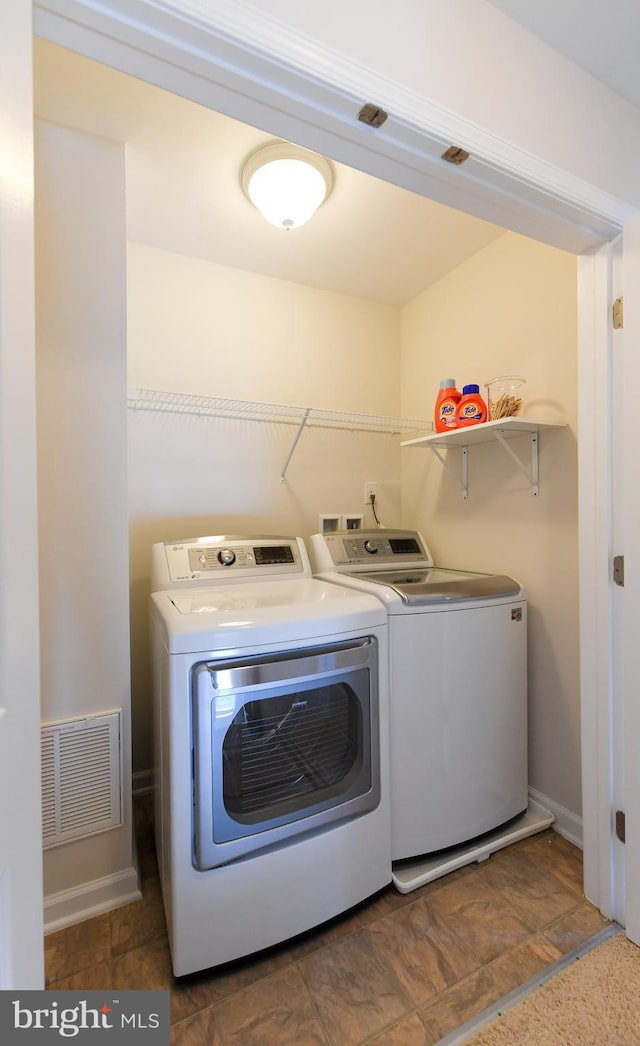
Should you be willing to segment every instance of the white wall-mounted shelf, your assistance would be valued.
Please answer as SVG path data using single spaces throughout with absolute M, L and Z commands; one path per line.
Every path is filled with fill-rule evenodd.
M 280 481 L 285 482 L 286 472 L 301 435 L 305 427 L 317 427 L 365 432 L 375 432 L 399 435 L 403 433 L 432 430 L 431 421 L 361 413 L 326 410 L 318 408 L 240 400 L 143 388 L 128 388 L 128 409 L 232 419 L 293 425 L 297 426 L 289 452 L 281 472 Z
M 402 441 L 401 446 L 424 447 L 432 451 L 447 471 L 461 488 L 464 500 L 468 500 L 468 447 L 476 444 L 494 442 L 500 443 L 530 483 L 532 496 L 537 497 L 539 492 L 538 442 L 539 431 L 565 427 L 564 423 L 552 423 L 517 417 L 512 417 L 445 432 L 413 437 Z M 515 438 L 524 436 L 529 438 L 531 454 L 531 463 L 529 468 L 508 444 Z M 461 451 L 462 461 L 461 476 L 457 475 L 443 455 L 441 450 L 455 447 Z

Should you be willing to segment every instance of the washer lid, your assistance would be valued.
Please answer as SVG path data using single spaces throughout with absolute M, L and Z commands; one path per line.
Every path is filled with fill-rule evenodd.
M 511 577 L 504 575 L 495 575 L 435 567 L 423 568 L 425 569 L 359 572 L 349 573 L 351 577 L 386 586 L 396 592 L 407 606 L 431 603 L 443 603 L 491 597 L 518 597 L 521 592 L 521 586 Z

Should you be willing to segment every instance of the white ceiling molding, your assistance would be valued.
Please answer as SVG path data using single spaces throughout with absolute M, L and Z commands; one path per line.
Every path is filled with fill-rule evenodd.
M 578 253 L 614 237 L 634 208 L 461 118 L 411 91 L 287 28 L 241 0 L 181 0 L 181 9 L 149 0 L 110 0 L 108 8 L 92 0 L 35 0 L 34 31 L 42 37 L 234 117 L 431 198 L 517 232 Z M 356 120 L 360 106 L 367 101 L 383 106 L 391 114 L 382 128 L 374 130 Z M 441 160 L 443 150 L 453 143 L 472 154 L 462 168 Z

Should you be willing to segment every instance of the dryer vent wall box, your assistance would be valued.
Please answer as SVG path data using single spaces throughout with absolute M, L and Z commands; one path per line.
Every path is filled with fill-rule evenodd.
M 364 515 L 359 513 L 341 513 L 336 514 L 322 513 L 318 515 L 318 525 L 320 533 L 329 533 L 341 530 L 354 530 L 361 529 L 364 524 Z
M 323 513 L 318 516 L 319 531 L 322 533 L 327 533 L 338 530 L 342 528 L 342 515 L 339 513 L 335 514 L 331 513 Z

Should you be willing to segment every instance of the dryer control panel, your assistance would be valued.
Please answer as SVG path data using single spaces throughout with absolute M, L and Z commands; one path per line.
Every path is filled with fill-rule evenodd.
M 151 591 L 160 591 L 178 584 L 205 582 L 208 584 L 231 580 L 258 580 L 263 577 L 273 580 L 274 576 L 310 576 L 310 567 L 302 539 L 294 537 L 262 537 L 248 538 L 225 535 L 217 535 L 155 544 L 152 549 Z

